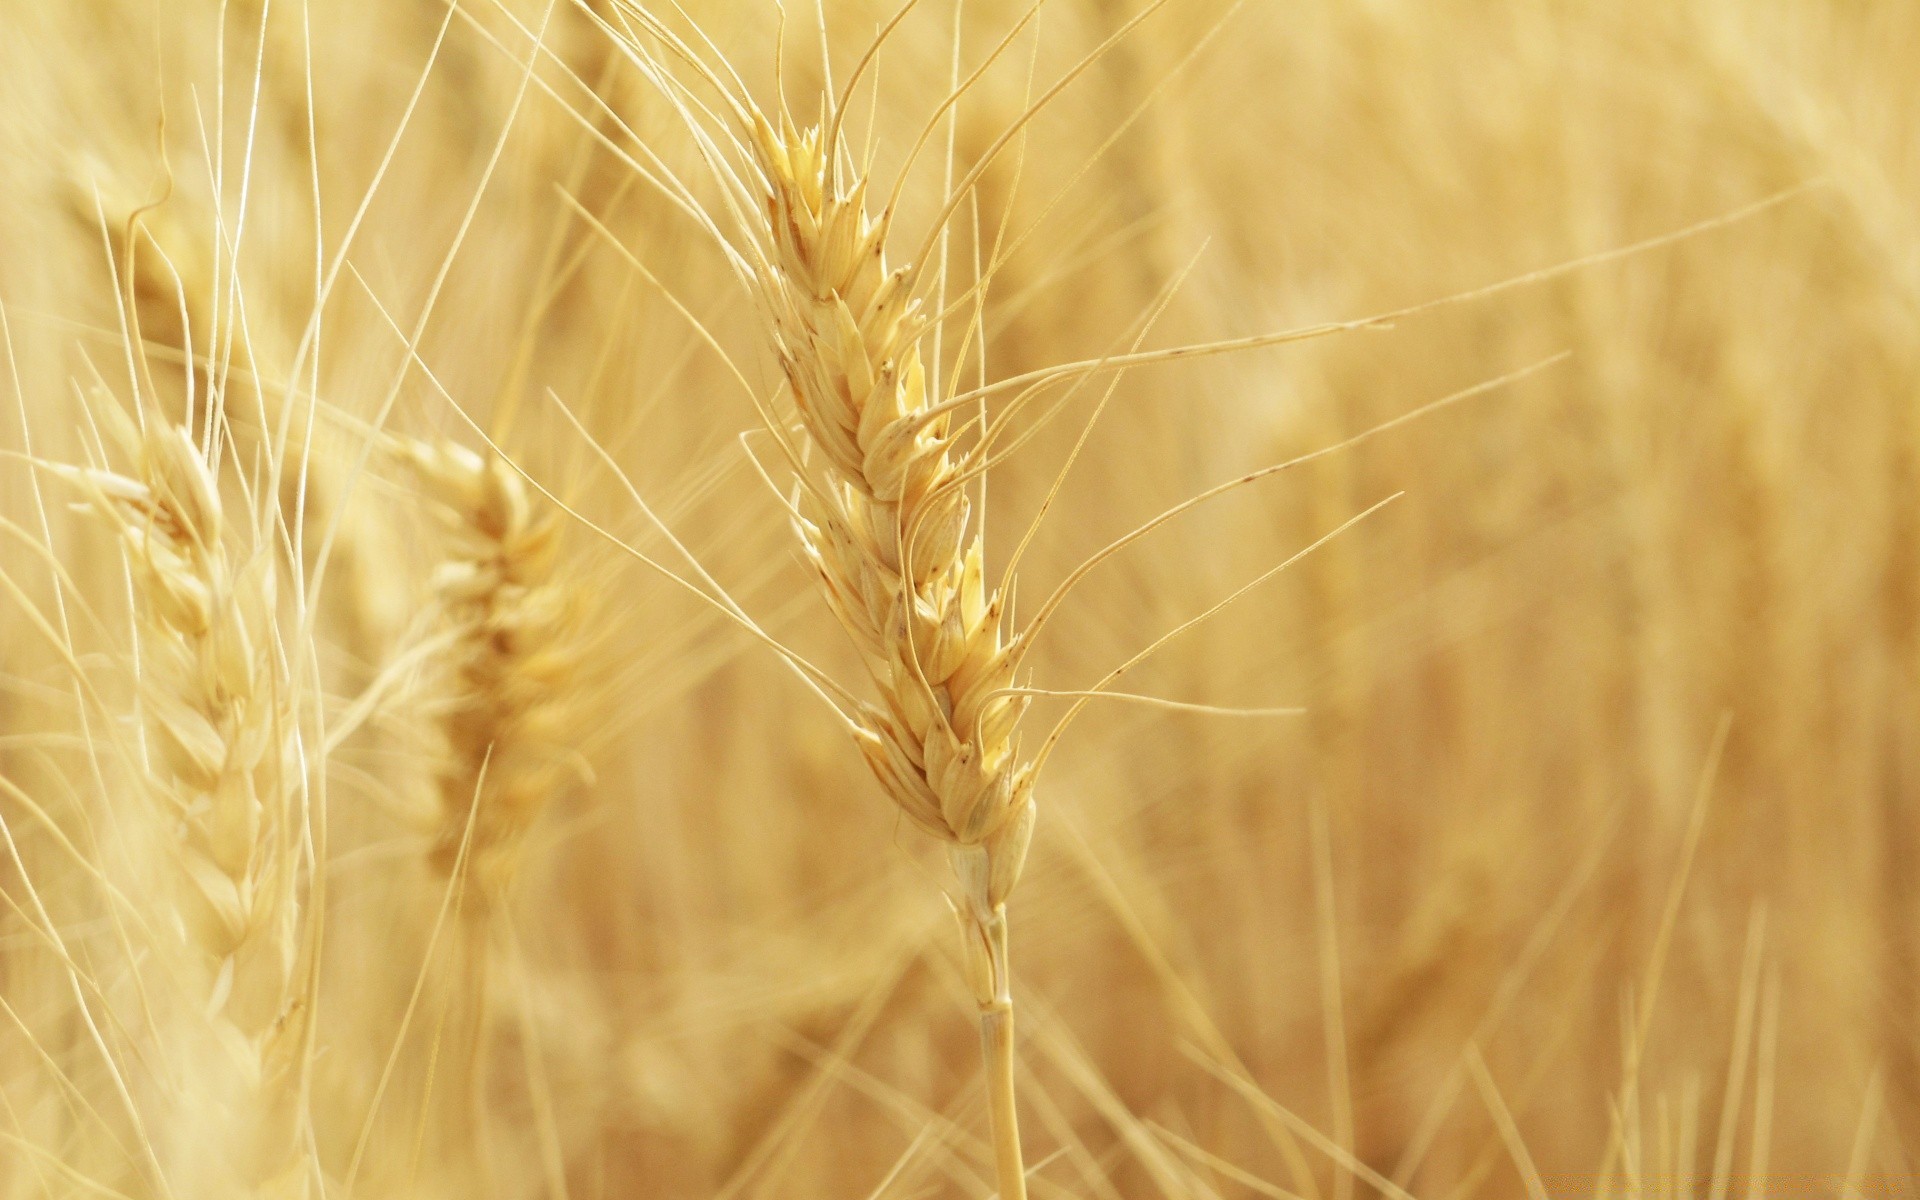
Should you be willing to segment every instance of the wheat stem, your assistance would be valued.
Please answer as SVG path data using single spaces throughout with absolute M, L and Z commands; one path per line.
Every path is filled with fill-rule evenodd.
M 1010 976 L 1007 948 L 1007 929 L 1003 905 L 979 934 L 986 937 L 996 969 L 997 993 L 981 1006 L 980 1025 L 983 1060 L 985 1064 L 998 1187 L 1001 1200 L 1026 1200 L 1025 1174 L 1019 1135 L 1016 1097 L 1015 1018 L 1011 995 L 1007 987 Z

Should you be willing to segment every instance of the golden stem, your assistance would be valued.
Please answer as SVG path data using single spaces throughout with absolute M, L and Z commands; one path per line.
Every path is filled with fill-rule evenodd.
M 1027 1193 L 1018 1126 L 1015 1075 L 1015 1031 L 1007 953 L 1007 929 L 1004 907 L 996 907 L 987 920 L 979 922 L 988 948 L 992 982 L 991 991 L 980 996 L 980 1029 L 1000 1200 L 1026 1200 Z

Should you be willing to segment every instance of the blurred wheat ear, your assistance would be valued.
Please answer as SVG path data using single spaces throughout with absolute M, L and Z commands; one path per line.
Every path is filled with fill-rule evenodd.
M 302 1076 L 307 1037 L 301 962 L 302 773 L 296 714 L 277 629 L 278 560 L 271 549 L 249 543 L 227 516 L 218 483 L 218 452 L 153 414 L 137 426 L 110 402 L 99 407 L 134 464 L 127 475 L 107 469 L 55 468 L 82 493 L 84 506 L 122 544 L 135 592 L 141 633 L 136 660 L 136 694 L 147 735 L 142 776 L 150 811 L 124 817 L 154 826 L 170 905 L 155 910 L 167 973 L 187 989 L 187 1002 L 160 1053 L 180 1055 L 177 1103 L 208 1121 L 207 1138 L 226 1143 L 216 1156 L 198 1152 L 183 1169 L 206 1178 L 229 1178 L 260 1197 L 304 1195 L 311 1168 L 302 1129 Z M 184 1051 L 209 1036 L 205 1053 Z
M 484 456 L 451 442 L 408 442 L 399 451 L 422 482 L 425 499 L 439 517 L 445 540 L 431 581 L 439 613 L 441 659 L 451 693 L 441 725 L 445 744 L 440 776 L 441 810 L 430 856 L 437 870 L 450 874 L 464 855 L 475 893 L 475 912 L 494 905 L 509 885 L 529 827 L 568 780 L 565 742 L 567 680 L 578 662 L 571 635 L 578 603 L 555 573 L 556 522 L 537 511 L 525 481 L 496 455 Z

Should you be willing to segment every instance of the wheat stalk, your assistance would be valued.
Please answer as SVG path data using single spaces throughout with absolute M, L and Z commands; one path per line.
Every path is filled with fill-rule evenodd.
M 967 489 L 987 468 L 993 436 L 934 395 L 920 346 L 934 329 L 918 296 L 927 278 L 919 261 L 889 268 L 886 249 L 891 203 L 875 214 L 866 207 L 868 181 L 839 146 L 841 106 L 825 105 L 820 123 L 801 129 L 782 107 L 777 123 L 679 38 L 636 5 L 620 4 L 622 31 L 603 24 L 695 129 L 730 200 L 746 196 L 754 211 L 736 207 L 752 245 L 735 250 L 678 180 L 666 180 L 671 198 L 712 232 L 758 298 L 798 417 L 801 441 L 776 413 L 760 410 L 798 478 L 792 526 L 833 610 L 859 650 L 882 703 L 863 702 L 787 653 L 809 683 L 827 683 L 869 767 L 906 818 L 944 844 L 959 887 L 951 899 L 961 927 L 965 975 L 978 1009 L 1000 1200 L 1025 1200 L 1027 1192 L 1017 1120 L 1014 1015 L 1006 902 L 1025 864 L 1036 818 L 1033 787 L 1037 764 L 1022 757 L 1017 727 L 1030 699 L 1014 682 L 1026 646 L 1004 630 L 1001 591 L 986 581 L 983 544 Z M 744 139 L 735 141 L 752 183 L 723 166 L 694 109 L 639 44 L 636 26 L 664 42 L 719 90 Z
M 946 196 L 912 258 L 895 267 L 888 263 L 888 233 L 912 162 L 952 107 L 1027 24 L 1021 20 L 965 82 L 956 75 L 949 98 L 924 126 L 887 200 L 869 208 L 869 177 L 843 143 L 843 119 L 855 85 L 911 4 L 880 32 L 815 125 L 800 126 L 783 102 L 771 119 L 722 60 L 718 68 L 644 9 L 618 4 L 631 59 L 680 110 L 747 235 L 735 246 L 677 180 L 662 182 L 670 197 L 712 232 L 757 300 L 770 331 L 797 422 L 762 404 L 760 413 L 796 476 L 791 523 L 835 614 L 860 651 L 882 703 L 867 703 L 832 685 L 838 708 L 875 775 L 907 819 L 945 844 L 955 879 L 966 976 L 978 1006 L 1001 1200 L 1026 1197 L 1015 1090 L 1014 1019 L 1006 903 L 1024 867 L 1036 822 L 1035 777 L 1073 719 L 1143 659 L 1392 500 L 1383 501 L 1160 637 L 1087 689 L 1046 692 L 1015 682 L 1035 639 L 1073 587 L 1102 562 L 1199 503 L 1295 464 L 1247 474 L 1164 511 L 1081 563 L 1017 629 L 1002 596 L 1016 587 L 1021 540 L 997 587 L 986 578 L 984 541 L 968 489 L 1032 433 L 1011 423 L 1040 393 L 1140 365 L 1300 340 L 1348 326 L 1336 325 L 1146 352 L 1138 344 L 1171 293 L 1142 320 L 1133 349 L 942 394 L 939 332 L 950 314 L 974 306 L 967 344 L 980 335 L 978 311 L 1004 248 L 996 240 L 992 264 L 976 264 L 978 282 L 948 308 L 942 243 L 964 197 L 1034 114 L 1159 5 L 1151 5 L 1123 25 L 1007 125 Z M 664 44 L 723 97 L 719 113 L 682 88 L 640 45 L 636 28 Z M 1031 758 L 1022 753 L 1019 724 L 1036 694 L 1074 701 Z M 789 660 L 811 684 L 825 676 L 789 652 Z M 1230 711 L 1133 695 L 1129 699 L 1203 711 Z M 989 397 L 1018 392 L 989 414 Z M 1053 501 L 1064 467 L 1028 534 Z
M 852 174 L 821 126 L 801 130 L 783 116 L 778 128 L 755 110 L 752 149 L 765 195 L 767 252 L 757 272 L 781 364 L 809 444 L 818 451 L 825 470 L 801 488 L 794 526 L 838 619 L 858 645 L 884 703 L 855 713 L 856 739 L 870 767 L 906 817 L 945 844 L 956 878 L 967 978 L 978 1003 L 1001 1198 L 1025 1197 L 1014 1095 L 1014 1034 L 1006 902 L 1025 861 L 1035 821 L 1032 766 L 1022 760 L 1016 727 L 1028 701 L 1012 690 L 1018 646 L 1003 634 L 1001 597 L 984 579 L 982 539 L 972 521 L 968 460 L 948 414 L 935 415 L 919 344 L 929 328 L 917 299 L 918 265 L 889 268 L 885 251 L 887 220 L 867 211 L 865 181 Z
M 131 476 L 103 469 L 61 471 L 86 492 L 85 508 L 113 527 L 132 567 L 141 624 L 139 696 L 148 736 L 147 776 L 170 861 L 178 955 L 198 1020 L 203 1016 L 221 1053 L 218 1061 L 187 1064 L 208 1090 L 206 1110 L 230 1112 L 241 1124 L 233 1143 L 213 1149 L 208 1131 L 188 1140 L 247 1196 L 304 1197 L 307 1177 L 299 1098 L 305 1037 L 296 968 L 299 952 L 296 737 L 287 678 L 276 660 L 274 560 L 267 552 L 236 558 L 213 467 L 185 429 L 155 421 L 126 435 L 136 463 Z

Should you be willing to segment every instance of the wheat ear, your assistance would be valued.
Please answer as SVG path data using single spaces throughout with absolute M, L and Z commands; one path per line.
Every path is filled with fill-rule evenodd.
M 865 208 L 866 187 L 818 127 L 800 130 L 783 117 L 779 129 L 755 112 L 753 148 L 765 194 L 766 252 L 757 272 L 781 364 L 806 435 L 824 465 L 802 486 L 794 527 L 838 617 L 860 649 L 884 702 L 856 713 L 857 739 L 872 770 L 908 819 L 946 844 L 959 885 L 956 907 L 964 934 L 967 975 L 979 1009 L 1001 1200 L 1026 1196 L 1014 1096 L 1014 1037 L 1005 902 L 1023 867 L 1035 821 L 1031 766 L 1022 762 L 1016 728 L 1027 700 L 1010 692 L 1016 667 L 1015 643 L 1003 636 L 1001 599 L 984 578 L 982 539 L 973 525 L 967 482 L 969 460 L 947 415 L 927 416 L 932 403 L 919 347 L 929 327 L 915 294 L 919 278 L 915 264 L 889 269 L 884 251 L 888 223 Z
M 565 784 L 572 767 L 564 743 L 566 681 L 579 665 L 575 645 L 576 597 L 553 576 L 557 523 L 536 510 L 524 479 L 495 454 L 482 455 L 452 442 L 410 442 L 401 451 L 420 479 L 445 532 L 445 550 L 431 578 L 446 647 L 441 657 L 452 681 L 442 726 L 446 749 L 439 782 L 441 808 L 431 856 L 437 868 L 450 872 L 464 844 L 481 909 L 495 901 L 512 879 L 527 828 Z
M 142 628 L 139 695 L 148 731 L 148 789 L 157 801 L 177 899 L 178 947 L 197 1015 L 202 1013 L 236 1078 L 215 1083 L 214 1111 L 230 1111 L 242 1124 L 234 1143 L 210 1150 L 249 1197 L 304 1197 L 308 1174 L 298 1099 L 305 1040 L 297 980 L 299 779 L 288 681 L 277 665 L 274 560 L 267 551 L 236 559 L 213 469 L 186 429 L 150 420 L 142 432 L 125 431 L 136 463 L 132 476 L 101 469 L 65 471 L 87 494 L 87 508 L 115 528 L 131 564 Z M 215 1064 L 193 1063 L 196 1078 L 218 1078 Z M 203 1129 L 200 1145 L 224 1140 Z

